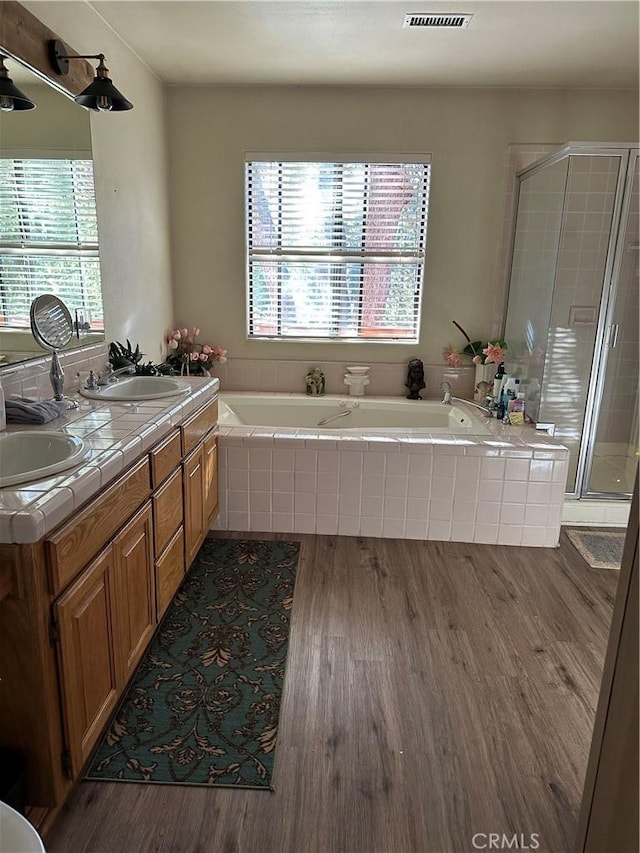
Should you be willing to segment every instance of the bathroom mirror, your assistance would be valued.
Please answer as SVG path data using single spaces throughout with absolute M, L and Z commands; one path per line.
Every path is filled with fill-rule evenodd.
M 0 112 L 0 287 L 0 367 L 43 356 L 29 328 L 31 302 L 42 293 L 57 294 L 69 307 L 73 323 L 78 319 L 77 330 L 62 348 L 71 348 L 104 340 L 102 295 L 95 207 L 91 218 L 74 211 L 84 211 L 85 199 L 93 194 L 93 164 L 89 113 L 13 59 L 7 59 L 6 64 L 13 82 L 37 105 L 36 109 L 18 112 Z M 60 216 L 52 214 L 54 207 L 45 203 L 54 191 Z
M 57 297 L 52 294 L 42 294 L 33 300 L 30 310 L 30 321 L 32 334 L 37 342 L 44 348 L 50 350 L 56 350 L 64 348 L 72 338 L 73 330 L 73 323 L 70 312 L 64 303 Z

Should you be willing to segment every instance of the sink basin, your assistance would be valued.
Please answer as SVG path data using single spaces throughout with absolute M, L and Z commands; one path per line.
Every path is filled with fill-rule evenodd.
M 192 388 L 182 379 L 165 376 L 135 376 L 128 378 L 123 378 L 113 383 L 94 389 L 80 388 L 80 392 L 83 396 L 93 399 L 99 399 L 119 401 L 134 401 L 156 399 L 188 393 Z
M 0 435 L 0 488 L 47 477 L 72 467 L 89 458 L 91 451 L 81 438 L 59 432 L 27 430 Z

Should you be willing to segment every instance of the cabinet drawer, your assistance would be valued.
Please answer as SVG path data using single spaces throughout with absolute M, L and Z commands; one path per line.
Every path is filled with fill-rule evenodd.
M 181 468 L 178 468 L 162 487 L 153 496 L 154 538 L 154 549 L 156 557 L 160 555 L 177 529 L 182 524 L 183 518 L 182 479 Z
M 167 608 L 183 578 L 185 573 L 184 550 L 184 529 L 180 527 L 161 556 L 156 563 L 156 587 L 157 619 L 160 620 Z
M 112 538 L 148 497 L 150 492 L 149 460 L 146 456 L 69 522 L 45 540 L 48 558 L 50 591 L 55 594 L 62 590 L 78 573 Z
M 193 415 L 188 418 L 181 426 L 182 438 L 182 455 L 184 456 L 188 454 L 211 428 L 217 424 L 218 416 L 218 404 L 217 397 L 208 403 L 201 409 Z
M 151 477 L 152 487 L 155 488 L 160 485 L 173 470 L 180 464 L 181 458 L 181 449 L 180 432 L 176 429 L 171 435 L 150 451 L 149 455 L 151 464 Z

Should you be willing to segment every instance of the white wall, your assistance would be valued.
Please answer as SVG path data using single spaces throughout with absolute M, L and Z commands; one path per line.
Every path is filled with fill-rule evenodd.
M 318 360 L 402 361 L 417 355 L 429 362 L 440 362 L 445 344 L 465 344 L 450 322 L 455 319 L 474 337 L 483 338 L 489 333 L 496 275 L 496 254 L 501 229 L 504 164 L 508 143 L 626 140 L 638 135 L 638 92 L 534 90 L 347 88 L 319 87 L 169 87 L 168 96 L 172 251 L 177 324 L 201 326 L 203 341 L 226 346 L 231 357 Z M 265 343 L 245 340 L 245 271 L 243 166 L 245 151 L 279 151 L 432 153 L 432 187 L 420 345 Z
M 98 16 L 88 4 L 76 2 L 26 2 L 22 4 L 79 53 L 104 53 L 115 84 L 134 104 L 134 110 L 104 115 L 91 112 L 91 125 L 107 340 L 128 338 L 139 343 L 149 359 L 157 360 L 164 354 L 164 336 L 173 323 L 167 182 L 167 163 L 164 89 L 162 84 Z

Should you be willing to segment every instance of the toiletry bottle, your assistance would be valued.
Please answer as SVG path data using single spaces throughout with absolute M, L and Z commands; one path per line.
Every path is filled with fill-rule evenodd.
M 6 414 L 5 403 L 4 392 L 0 384 L 0 431 L 6 429 Z
M 505 375 L 504 364 L 505 363 L 501 362 L 498 367 L 494 378 L 493 387 L 493 399 L 497 405 L 500 401 L 503 380 Z
M 516 378 L 510 378 L 505 385 L 504 390 L 505 399 L 504 402 L 507 412 L 511 412 L 513 409 L 513 405 L 519 391 L 520 380 Z

